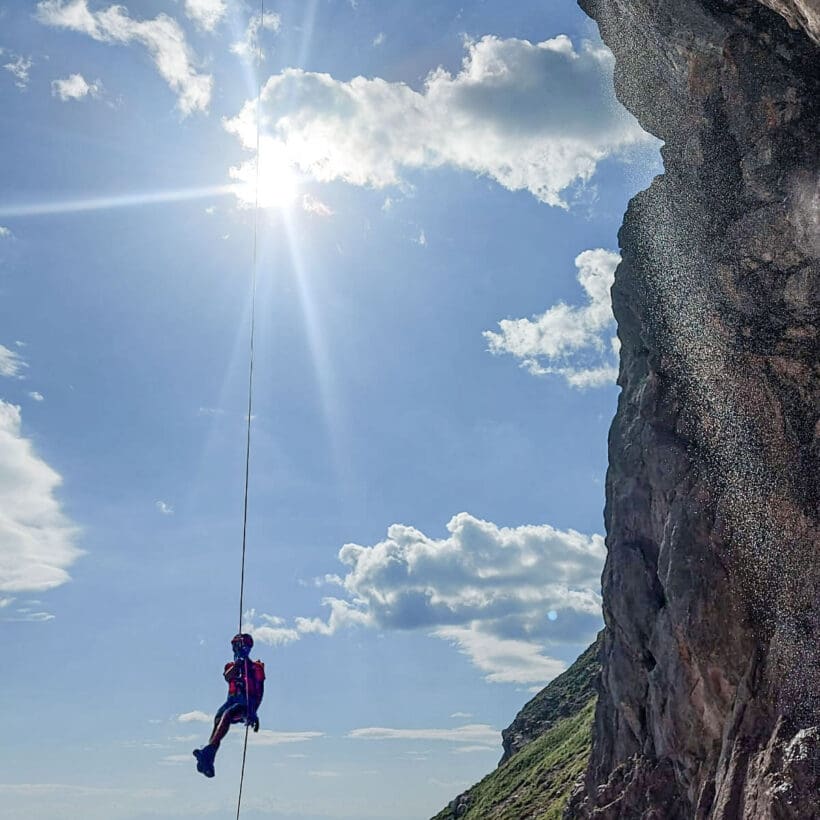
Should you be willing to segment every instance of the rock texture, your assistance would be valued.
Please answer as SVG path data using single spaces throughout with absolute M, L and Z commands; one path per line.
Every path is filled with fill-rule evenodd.
M 820 303 L 818 157 L 820 86 L 817 0 L 603 0 L 579 0 L 616 56 L 615 91 L 648 131 L 663 139 L 665 173 L 631 202 L 619 237 L 623 257 L 612 291 L 622 345 L 619 408 L 611 429 L 606 516 L 608 555 L 603 578 L 605 632 L 592 755 L 584 786 L 574 796 L 566 817 L 753 820 L 820 817 L 820 534 L 818 530 L 818 480 L 820 460 L 818 307 Z

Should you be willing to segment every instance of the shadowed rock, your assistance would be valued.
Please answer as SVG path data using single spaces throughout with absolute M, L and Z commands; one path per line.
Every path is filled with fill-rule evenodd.
M 664 174 L 631 201 L 619 238 L 623 254 L 612 292 L 621 343 L 620 401 L 610 434 L 606 516 L 608 556 L 603 577 L 605 628 L 592 756 L 584 787 L 573 797 L 567 818 L 820 818 L 820 759 L 820 535 L 818 531 L 819 286 L 818 153 L 820 82 L 816 3 L 800 0 L 679 0 L 580 0 L 616 57 L 615 83 L 618 96 L 647 129 L 663 140 Z

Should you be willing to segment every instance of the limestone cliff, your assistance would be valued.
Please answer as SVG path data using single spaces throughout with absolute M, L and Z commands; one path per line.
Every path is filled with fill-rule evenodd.
M 611 430 L 606 515 L 608 555 L 603 577 L 605 632 L 601 657 L 603 667 L 589 771 L 566 817 L 753 820 L 820 817 L 820 544 L 817 485 L 820 464 L 818 298 L 820 291 L 818 196 L 820 57 L 818 0 L 579 0 L 616 56 L 615 91 L 646 129 L 664 140 L 664 173 L 631 202 L 619 237 L 623 257 L 612 291 L 621 344 L 620 403 Z

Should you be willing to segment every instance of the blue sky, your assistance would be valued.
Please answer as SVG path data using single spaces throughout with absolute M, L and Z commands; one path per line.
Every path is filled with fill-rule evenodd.
M 220 673 L 237 623 L 256 124 L 261 136 L 256 372 L 245 619 L 270 674 L 260 733 L 250 749 L 244 817 L 404 819 L 426 817 L 496 764 L 501 730 L 530 696 L 585 649 L 599 627 L 606 433 L 615 407 L 617 354 L 608 291 L 617 260 L 617 231 L 627 200 L 660 170 L 657 146 L 611 98 L 612 60 L 591 24 L 571 2 L 470 3 L 328 0 L 269 3 L 261 26 L 254 5 L 226 0 L 155 0 L 116 7 L 92 0 L 0 3 L 0 172 L 0 644 L 5 662 L 2 689 L 7 741 L 0 752 L 0 818 L 154 818 L 223 816 L 235 804 L 240 755 L 237 732 L 221 750 L 213 782 L 196 775 L 190 751 L 207 740 L 209 716 L 225 696 Z

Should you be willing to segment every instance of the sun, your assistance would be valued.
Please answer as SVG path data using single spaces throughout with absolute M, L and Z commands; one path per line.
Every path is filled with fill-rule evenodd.
M 295 202 L 299 194 L 300 180 L 298 175 L 289 164 L 283 162 L 270 165 L 263 164 L 260 168 L 258 195 L 258 203 L 260 208 L 288 208 Z
M 300 177 L 282 148 L 271 140 L 263 140 L 260 146 L 258 176 L 255 158 L 230 169 L 230 175 L 235 181 L 234 191 L 242 205 L 253 207 L 256 202 L 261 209 L 288 209 L 297 199 L 300 192 Z

